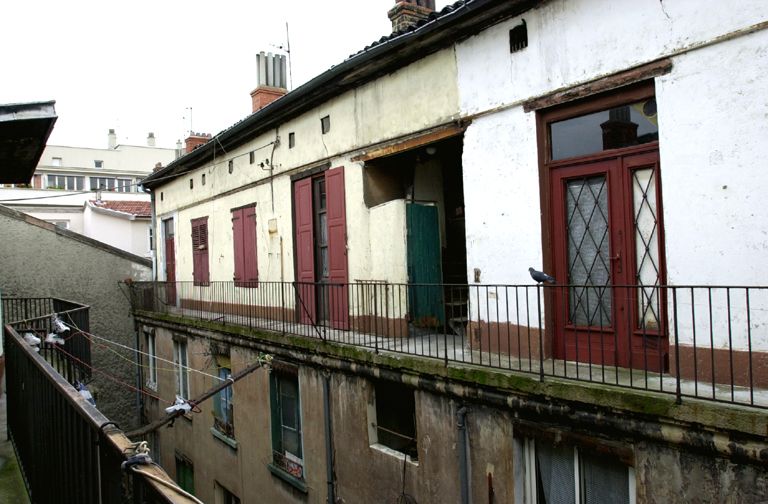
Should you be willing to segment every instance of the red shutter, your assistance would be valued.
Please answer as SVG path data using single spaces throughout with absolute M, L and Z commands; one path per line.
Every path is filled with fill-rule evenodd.
M 233 279 L 236 285 L 240 285 L 244 280 L 244 262 L 243 231 L 243 226 L 242 209 L 238 209 L 233 211 L 232 212 L 233 234 L 234 260 L 234 270 Z
M 295 182 L 294 187 L 295 249 L 296 257 L 297 289 L 298 293 L 297 308 L 300 314 L 301 323 L 314 323 L 316 318 L 315 290 L 314 285 L 315 279 L 312 190 L 311 177 Z
M 344 172 L 343 167 L 328 170 L 325 174 L 327 205 L 328 244 L 329 252 L 329 279 L 331 284 L 335 284 L 330 287 L 330 313 L 332 327 L 339 329 L 348 329 L 349 325 L 348 294 L 348 279 L 346 225 Z
M 256 220 L 255 207 L 247 207 L 232 211 L 233 231 L 234 257 L 234 280 L 236 285 L 244 287 L 257 287 L 258 277 L 258 271 L 256 237 Z
M 206 217 L 191 220 L 192 228 L 193 262 L 193 281 L 195 285 L 209 285 L 209 267 L 208 244 L 207 216 Z
M 257 242 L 257 232 L 255 207 L 242 208 L 243 244 L 243 253 L 244 281 L 249 283 L 249 286 L 254 286 L 258 279 Z

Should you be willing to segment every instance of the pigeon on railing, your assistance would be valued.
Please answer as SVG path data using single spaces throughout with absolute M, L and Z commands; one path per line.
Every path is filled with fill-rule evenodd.
M 528 270 L 533 280 L 539 283 L 544 283 L 555 284 L 556 280 L 551 276 L 541 271 L 538 271 L 531 267 L 530 266 Z

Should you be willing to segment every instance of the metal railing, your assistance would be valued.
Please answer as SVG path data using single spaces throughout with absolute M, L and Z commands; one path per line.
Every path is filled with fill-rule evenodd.
M 47 297 L 31 298 L 7 298 L 2 298 L 4 323 L 11 324 L 22 336 L 30 334 L 42 340 L 39 346 L 40 354 L 70 383 L 90 381 L 91 377 L 91 345 L 87 334 L 90 330 L 89 306 L 58 298 Z M 58 332 L 53 321 L 57 316 L 69 329 L 59 334 L 62 343 L 46 342 L 47 335 Z
M 43 504 L 64 502 L 93 503 L 186 503 L 192 501 L 175 493 L 151 478 L 160 478 L 172 485 L 172 481 L 158 466 L 143 466 L 144 473 L 121 470 L 121 464 L 126 461 L 132 444 L 119 428 L 90 404 L 40 355 L 33 349 L 11 325 L 4 325 L 5 342 L 8 433 L 14 447 L 31 502 Z
M 534 374 L 542 380 L 554 377 L 674 394 L 678 400 L 688 397 L 768 408 L 768 286 L 667 286 L 501 285 L 395 284 L 367 281 L 344 284 L 261 282 L 245 286 L 226 281 L 213 281 L 203 287 L 189 282 L 133 282 L 131 293 L 133 309 L 175 315 L 193 319 L 321 339 L 368 348 L 375 352 L 387 351 L 468 364 Z

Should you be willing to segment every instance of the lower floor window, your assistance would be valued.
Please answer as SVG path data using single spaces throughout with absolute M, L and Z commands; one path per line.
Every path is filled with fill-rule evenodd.
M 274 370 L 271 374 L 270 380 L 273 463 L 279 469 L 298 479 L 304 479 L 304 470 L 302 450 L 302 438 L 298 376 L 296 373 Z
M 185 457 L 176 454 L 175 460 L 176 462 L 176 480 L 180 488 L 189 493 L 194 495 L 194 472 L 192 463 Z
M 382 381 L 376 381 L 374 387 L 376 410 L 375 426 L 376 432 L 375 442 L 405 454 L 415 461 L 418 456 L 416 430 L 415 391 L 411 388 L 398 383 Z
M 560 446 L 542 441 L 527 438 L 517 444 L 517 452 L 522 455 L 523 460 L 518 460 L 522 471 L 517 474 L 517 478 L 523 478 L 522 484 L 523 500 L 524 504 L 599 504 L 603 503 L 628 504 L 635 504 L 634 469 L 611 456 L 594 453 L 571 446 L 564 445 Z
M 216 504 L 240 504 L 241 501 L 238 497 L 223 486 L 216 482 L 215 486 L 216 494 Z

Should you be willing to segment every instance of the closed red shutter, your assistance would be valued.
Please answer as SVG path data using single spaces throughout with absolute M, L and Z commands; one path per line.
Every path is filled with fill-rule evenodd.
M 294 183 L 295 251 L 296 255 L 297 287 L 297 300 L 301 323 L 315 323 L 316 317 L 315 290 L 314 286 L 315 278 L 314 253 L 313 218 L 312 191 L 311 179 L 307 178 Z
M 258 280 L 257 242 L 257 231 L 255 207 L 242 208 L 243 238 L 243 255 L 244 281 L 248 282 L 249 286 L 256 286 L 255 284 Z
M 208 243 L 207 216 L 206 217 L 191 220 L 192 230 L 193 260 L 193 281 L 195 285 L 209 285 L 209 266 Z
M 339 329 L 349 329 L 347 249 L 344 171 L 343 167 L 328 170 L 325 174 L 327 205 L 328 245 L 329 251 L 329 279 L 331 284 L 330 291 L 330 313 L 332 327 Z
M 256 220 L 255 207 L 248 207 L 232 210 L 234 256 L 234 281 L 237 286 L 246 287 L 257 287 L 258 277 L 257 249 L 256 238 Z

